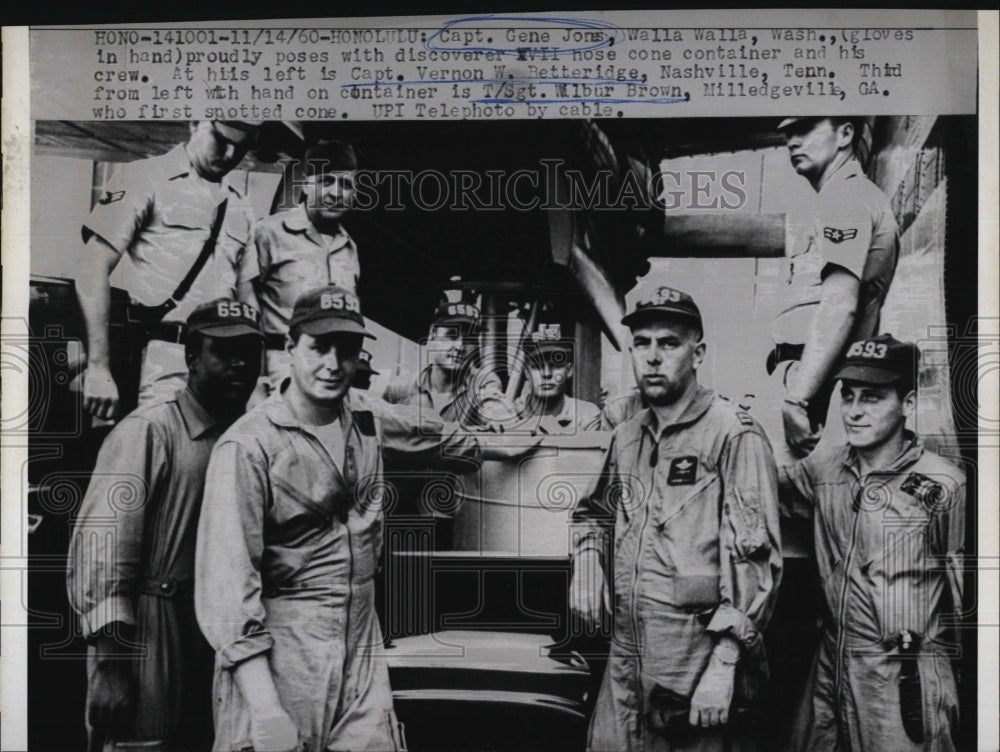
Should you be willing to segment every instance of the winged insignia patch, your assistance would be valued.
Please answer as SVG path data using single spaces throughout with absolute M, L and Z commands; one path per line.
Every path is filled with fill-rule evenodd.
M 823 227 L 824 238 L 836 244 L 853 239 L 857 236 L 858 232 L 857 228 L 847 229 L 841 229 L 830 227 Z
M 124 190 L 119 191 L 105 191 L 104 193 L 98 201 L 99 204 L 106 205 L 122 200 L 125 194 Z

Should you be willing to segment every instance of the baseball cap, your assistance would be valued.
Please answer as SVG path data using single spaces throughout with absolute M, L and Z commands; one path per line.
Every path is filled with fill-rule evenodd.
M 464 302 L 448 302 L 439 306 L 434 315 L 433 326 L 442 326 L 453 325 L 461 327 L 465 333 L 473 333 L 478 330 L 480 315 L 478 307 L 470 303 Z
M 643 320 L 665 317 L 683 320 L 702 328 L 702 320 L 700 312 L 692 297 L 686 292 L 662 285 L 655 288 L 651 288 L 639 294 L 634 310 L 622 319 L 622 324 L 631 327 Z
M 537 352 L 552 351 L 572 352 L 574 348 L 572 339 L 563 338 L 561 324 L 539 324 L 536 331 L 532 332 L 526 339 L 524 345 L 525 351 Z
M 371 365 L 372 355 L 369 351 L 362 349 L 359 353 L 358 358 L 357 371 L 373 375 L 377 375 L 380 373 L 374 370 Z
M 290 329 L 297 327 L 303 332 L 312 336 L 336 332 L 359 335 L 371 338 L 376 338 L 366 328 L 360 310 L 360 302 L 357 296 L 347 289 L 334 285 L 328 285 L 307 291 L 296 300 L 289 325 Z
M 893 338 L 891 334 L 883 334 L 872 338 L 854 342 L 847 350 L 844 363 L 834 378 L 876 384 L 886 384 L 902 381 L 906 383 L 916 383 L 917 364 L 919 360 L 919 352 L 915 344 L 901 342 Z
M 262 121 L 225 121 L 217 120 L 212 122 L 214 127 L 222 136 L 237 143 L 243 143 L 251 145 L 256 141 Z
M 777 127 L 777 131 L 782 131 L 791 126 L 803 120 L 814 120 L 819 119 L 818 116 L 806 116 L 804 117 L 788 117 L 781 120 Z
M 306 150 L 303 159 L 307 175 L 323 174 L 329 172 L 340 172 L 358 169 L 358 164 L 355 151 L 352 145 L 341 141 L 332 140 L 328 141 L 321 141 L 313 145 Z
M 260 327 L 260 313 L 255 307 L 243 302 L 226 298 L 219 298 L 198 306 L 192 311 L 187 320 L 187 333 L 201 332 L 214 337 L 234 337 L 248 335 L 264 336 Z

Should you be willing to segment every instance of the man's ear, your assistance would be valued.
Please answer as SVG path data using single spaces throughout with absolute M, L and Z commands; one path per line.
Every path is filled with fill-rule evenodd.
M 693 366 L 696 371 L 702 364 L 706 353 L 707 346 L 705 341 L 701 340 L 696 345 L 694 349 L 694 358 Z
M 901 399 L 901 407 L 903 415 L 906 419 L 910 419 L 915 412 L 916 402 L 916 390 L 911 390 Z
M 855 127 L 853 123 L 849 121 L 845 121 L 837 126 L 837 135 L 838 147 L 843 148 L 848 147 L 848 148 L 852 147 L 855 135 Z

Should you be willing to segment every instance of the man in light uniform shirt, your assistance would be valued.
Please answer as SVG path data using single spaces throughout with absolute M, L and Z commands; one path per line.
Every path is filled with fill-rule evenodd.
M 775 383 L 775 394 L 783 395 L 777 420 L 778 405 L 771 405 L 768 416 L 761 416 L 772 440 L 779 466 L 809 453 L 815 447 L 827 418 L 832 382 L 831 376 L 849 342 L 877 334 L 881 307 L 893 277 L 898 255 L 898 228 L 886 195 L 866 177 L 854 153 L 861 120 L 829 117 L 797 117 L 784 119 L 777 128 L 786 135 L 792 167 L 809 182 L 816 194 L 815 214 L 803 229 L 798 244 L 790 249 L 791 264 L 784 307 L 771 326 L 774 345 L 765 366 Z
M 514 402 L 520 417 L 548 434 L 572 434 L 596 425 L 599 419 L 599 409 L 592 403 L 567 396 L 567 391 L 574 367 L 574 340 L 562 338 L 560 324 L 541 324 L 524 343 L 524 354 L 529 380 L 527 393 Z
M 270 216 L 257 223 L 254 234 L 259 273 L 255 283 L 262 311 L 262 322 L 267 341 L 266 369 L 270 390 L 276 389 L 287 374 L 289 359 L 285 349 L 285 340 L 294 303 L 303 292 L 324 284 L 334 284 L 357 294 L 360 270 L 357 247 L 341 221 L 351 208 L 355 191 L 354 180 L 357 169 L 357 160 L 353 146 L 338 141 L 318 142 L 306 150 L 302 163 L 305 173 L 301 202 L 294 207 Z
M 84 381 L 84 407 L 99 419 L 111 419 L 118 412 L 119 386 L 111 376 L 108 341 L 111 272 L 117 269 L 133 302 L 156 307 L 169 300 L 194 264 L 210 232 L 218 211 L 224 214 L 212 254 L 181 301 L 157 324 L 143 353 L 139 389 L 139 405 L 172 396 L 188 377 L 183 344 L 185 319 L 200 304 L 223 296 L 255 304 L 251 280 L 257 275 L 257 257 L 249 250 L 254 214 L 242 191 L 225 178 L 236 167 L 256 140 L 259 123 L 228 121 L 191 121 L 189 140 L 166 154 L 128 164 L 97 201 L 83 227 L 84 251 L 80 256 L 75 280 L 88 332 L 88 363 Z

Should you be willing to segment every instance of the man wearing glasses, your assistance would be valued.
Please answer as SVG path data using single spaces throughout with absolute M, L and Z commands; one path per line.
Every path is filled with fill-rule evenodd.
M 240 121 L 191 121 L 189 140 L 162 155 L 127 164 L 96 201 L 82 229 L 85 250 L 79 257 L 76 285 L 88 332 L 88 366 L 84 382 L 84 406 L 95 418 L 110 419 L 119 412 L 121 384 L 116 384 L 110 370 L 108 326 L 111 312 L 111 273 L 116 272 L 116 284 L 126 290 L 130 298 L 129 319 L 141 323 L 148 339 L 142 354 L 138 401 L 141 406 L 174 393 L 187 377 L 183 344 L 186 317 L 200 304 L 225 296 L 255 305 L 252 281 L 257 274 L 257 256 L 249 251 L 254 214 L 243 192 L 225 178 L 255 143 L 259 123 Z

